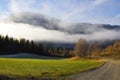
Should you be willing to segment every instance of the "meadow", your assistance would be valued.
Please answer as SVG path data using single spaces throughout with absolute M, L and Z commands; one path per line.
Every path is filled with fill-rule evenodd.
M 54 59 L 55 60 L 43 59 L 24 59 L 8 58 L 0 58 L 0 73 L 1 79 L 3 75 L 4 76 L 10 78 L 16 79 L 18 80 L 23 78 L 23 79 L 27 78 L 32 79 L 30 78 L 38 79 L 47 78 L 51 79 L 56 78 L 63 77 L 84 71 L 94 68 L 96 68 L 102 65 L 104 63 L 96 60 L 83 60 L 85 59 L 77 60 L 62 59 L 58 60 Z

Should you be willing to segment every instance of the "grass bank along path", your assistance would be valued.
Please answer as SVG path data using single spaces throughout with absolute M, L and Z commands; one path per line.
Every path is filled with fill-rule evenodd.
M 120 60 L 108 60 L 106 64 L 101 67 L 97 69 L 85 72 L 81 73 L 79 73 L 79 74 L 74 76 L 72 79 L 73 80 L 120 80 Z
M 69 75 L 76 73 L 77 73 L 93 68 L 100 66 L 100 65 L 104 63 L 103 62 L 99 62 L 95 60 L 73 60 L 73 61 L 65 59 L 61 60 L 48 60 L 32 59 L 21 59 L 5 58 L 0 58 L 0 72 L 1 78 L 6 78 L 1 76 L 3 76 L 14 78 L 16 78 L 18 80 L 24 78 L 28 79 L 30 78 L 39 79 L 44 77 L 45 78 L 53 78 L 51 79 L 58 77 L 56 78 L 61 77 Z

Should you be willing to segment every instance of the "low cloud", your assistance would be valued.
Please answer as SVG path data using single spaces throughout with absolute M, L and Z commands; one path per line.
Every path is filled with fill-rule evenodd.
M 73 36 L 66 33 L 58 31 L 52 30 L 48 30 L 44 28 L 41 27 L 37 28 L 33 28 L 33 26 L 31 25 L 19 23 L 0 23 L 0 29 L 1 27 L 0 32 L 0 34 L 5 35 L 9 34 L 7 35 L 17 38 L 23 38 L 31 40 L 44 41 L 51 41 L 66 42 L 72 42 L 76 41 L 75 37 L 76 38 L 74 34 L 73 37 L 74 35 L 74 39 L 71 39 L 72 37 Z
M 108 40 L 120 39 L 120 31 L 110 30 L 105 30 L 107 29 L 97 32 L 96 31 L 90 34 L 70 34 L 68 33 L 55 30 L 50 30 L 46 29 L 43 27 L 37 26 L 39 27 L 35 27 L 32 25 L 21 23 L 10 22 L 10 23 L 1 22 L 0 25 L 0 34 L 3 35 L 7 35 L 7 34 L 12 37 L 17 38 L 23 38 L 31 40 L 40 41 L 45 41 L 60 42 L 71 42 L 69 43 L 73 42 L 72 43 L 76 42 L 79 38 L 84 38 L 88 40 L 88 41 L 93 40 L 101 41 Z

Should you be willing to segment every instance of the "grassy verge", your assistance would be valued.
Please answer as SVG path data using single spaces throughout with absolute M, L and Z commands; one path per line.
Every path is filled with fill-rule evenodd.
M 72 74 L 80 72 L 94 68 L 95 68 L 102 65 L 103 63 L 104 62 L 93 60 L 71 60 L 73 61 L 65 59 L 63 60 L 41 60 L 37 59 L 39 60 L 31 59 L 18 59 L 4 58 L 0 58 L 0 77 L 4 79 L 4 78 L 8 78 L 8 79 L 10 78 L 19 80 L 20 79 L 24 80 L 25 79 L 44 79 L 42 78 L 49 79 L 55 79 L 59 77 L 67 76 Z

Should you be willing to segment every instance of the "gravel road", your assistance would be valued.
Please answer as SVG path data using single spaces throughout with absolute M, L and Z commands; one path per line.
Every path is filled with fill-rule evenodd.
M 101 67 L 97 69 L 91 70 L 86 72 L 80 73 L 76 75 L 71 79 L 76 80 L 120 80 L 120 60 L 107 60 L 107 63 L 105 64 Z

